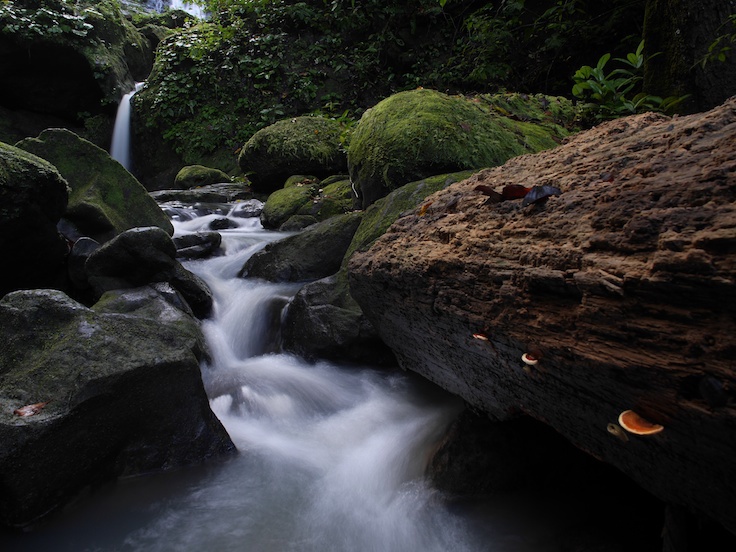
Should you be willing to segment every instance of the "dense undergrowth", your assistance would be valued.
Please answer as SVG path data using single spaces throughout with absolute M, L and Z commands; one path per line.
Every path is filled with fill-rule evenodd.
M 570 95 L 571 75 L 594 54 L 634 47 L 640 39 L 641 2 L 615 0 L 602 7 L 598 1 L 556 0 L 481 2 L 470 0 L 447 1 L 443 8 L 437 0 L 410 0 L 399 4 L 377 0 L 215 0 L 205 3 L 211 14 L 211 20 L 190 26 L 160 45 L 155 66 L 145 89 L 135 97 L 136 109 L 147 128 L 160 133 L 186 162 L 194 162 L 217 151 L 235 152 L 255 131 L 282 118 L 313 112 L 337 118 L 348 125 L 366 109 L 394 92 L 421 87 L 456 93 L 514 91 Z

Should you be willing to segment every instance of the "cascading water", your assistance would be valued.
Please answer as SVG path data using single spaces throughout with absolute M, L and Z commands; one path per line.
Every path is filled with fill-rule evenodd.
M 136 92 L 143 86 L 143 83 L 136 83 L 134 90 L 124 95 L 119 105 L 114 126 L 113 135 L 110 152 L 111 157 L 121 163 L 126 169 L 130 170 L 130 115 L 131 111 L 130 106 L 131 99 Z
M 257 219 L 231 218 L 239 227 L 222 231 L 225 256 L 187 263 L 187 267 L 209 283 L 215 298 L 215 314 L 202 325 L 211 350 L 211 361 L 201 369 L 212 406 L 240 452 L 235 456 L 197 468 L 122 481 L 80 502 L 44 527 L 27 535 L 0 536 L 1 551 L 40 549 L 62 552 L 104 551 L 395 552 L 551 552 L 549 509 L 537 503 L 501 500 L 481 504 L 450 504 L 421 477 L 431 454 L 459 407 L 456 401 L 421 380 L 403 374 L 320 362 L 310 363 L 278 350 L 278 313 L 300 286 L 236 278 L 246 258 L 283 234 L 264 231 Z M 179 234 L 204 229 L 221 213 L 197 216 L 192 209 L 168 210 Z

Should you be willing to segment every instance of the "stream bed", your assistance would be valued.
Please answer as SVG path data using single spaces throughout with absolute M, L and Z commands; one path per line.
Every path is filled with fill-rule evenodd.
M 202 324 L 213 358 L 201 370 L 213 411 L 220 418 L 238 449 L 238 454 L 193 468 L 118 481 L 85 496 L 41 528 L 26 534 L 0 534 L 0 550 L 7 552 L 36 549 L 60 552 L 104 551 L 405 552 L 485 551 L 492 552 L 551 552 L 563 510 L 536 497 L 517 494 L 480 501 L 452 501 L 434 488 L 422 477 L 428 462 L 447 428 L 460 411 L 463 404 L 425 381 L 406 373 L 323 362 L 311 363 L 279 350 L 278 315 L 299 287 L 236 277 L 245 260 L 268 243 L 288 235 L 263 230 L 258 219 L 229 217 L 237 227 L 222 231 L 224 255 L 184 264 L 209 283 L 215 297 L 214 316 Z M 173 219 L 178 234 L 204 229 L 223 214 L 203 214 L 182 208 Z

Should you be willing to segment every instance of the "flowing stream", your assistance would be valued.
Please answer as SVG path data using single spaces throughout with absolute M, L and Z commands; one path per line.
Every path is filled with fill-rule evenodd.
M 238 454 L 199 467 L 120 481 L 81 500 L 40 529 L 25 535 L 0 535 L 0 550 L 100 551 L 405 552 L 485 551 L 492 552 L 550 552 L 554 523 L 549 517 L 550 507 L 517 495 L 478 503 L 454 503 L 435 490 L 422 477 L 430 455 L 461 406 L 455 399 L 410 374 L 320 362 L 312 363 L 279 351 L 278 325 L 280 312 L 299 286 L 236 278 L 245 259 L 269 243 L 286 235 L 263 230 L 257 218 L 232 218 L 239 227 L 222 231 L 225 255 L 185 264 L 209 283 L 216 298 L 215 315 L 202 325 L 212 352 L 212 362 L 201 369 L 212 407 L 238 448 Z M 206 227 L 217 214 L 196 215 L 192 209 L 177 209 L 174 216 L 177 233 L 192 232 Z

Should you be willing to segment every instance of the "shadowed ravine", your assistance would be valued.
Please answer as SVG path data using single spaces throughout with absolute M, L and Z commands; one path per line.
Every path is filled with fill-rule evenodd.
M 537 502 L 519 497 L 480 504 L 452 504 L 423 479 L 424 470 L 442 435 L 461 407 L 456 400 L 419 379 L 398 373 L 319 362 L 311 364 L 278 350 L 278 324 L 280 312 L 299 286 L 235 278 L 245 259 L 269 242 L 285 235 L 264 231 L 256 219 L 233 219 L 240 227 L 222 231 L 226 255 L 186 265 L 206 280 L 215 294 L 215 315 L 203 324 L 213 359 L 201 369 L 214 412 L 221 419 L 239 450 L 239 455 L 198 468 L 123 481 L 85 497 L 46 526 L 27 535 L 0 536 L 1 550 L 24 550 L 37 546 L 56 551 L 115 550 L 158 551 L 178 550 L 309 551 L 448 551 L 540 552 L 554 549 L 552 533 L 556 524 Z M 175 223 L 178 234 L 206 227 L 211 215 Z

